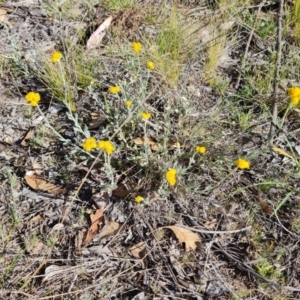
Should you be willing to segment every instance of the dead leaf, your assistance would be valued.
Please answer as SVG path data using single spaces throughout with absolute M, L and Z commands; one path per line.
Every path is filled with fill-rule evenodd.
M 64 228 L 64 224 L 60 223 L 58 223 L 52 228 L 51 232 L 55 231 L 59 231 L 63 229 Z
M 142 261 L 142 268 L 145 269 L 147 265 L 147 260 L 145 256 L 146 254 L 146 246 L 144 242 L 140 242 L 129 249 L 130 250 L 133 257 L 137 259 L 141 259 Z
M 187 253 L 188 251 L 189 253 L 190 249 L 194 250 L 197 248 L 197 244 L 201 242 L 201 240 L 198 234 L 192 232 L 191 230 L 176 226 L 166 226 L 161 228 L 167 228 L 172 230 L 179 241 L 181 243 L 185 243 L 185 247 Z
M 32 159 L 32 167 L 33 169 L 37 175 L 41 175 L 42 174 L 44 170 L 42 165 L 37 162 L 36 160 Z
M 204 227 L 208 229 L 212 229 L 216 226 L 217 222 L 217 219 L 213 219 L 213 220 L 205 222 L 203 225 Z
M 102 238 L 108 236 L 112 236 L 117 234 L 122 225 L 122 224 L 112 221 L 107 221 L 105 226 L 103 228 L 99 235 L 99 238 Z
M 31 219 L 24 223 L 28 223 L 30 224 L 34 223 L 41 222 L 45 219 L 39 214 L 40 215 L 37 215 Z
M 119 184 L 117 188 L 116 189 L 112 191 L 112 195 L 117 197 L 120 198 L 124 198 L 129 195 L 131 191 L 123 184 Z
M 26 250 L 32 255 L 40 255 L 42 253 L 46 253 L 47 251 L 47 247 L 43 242 L 39 241 L 38 241 L 34 243 L 30 242 L 26 243 Z
M 59 194 L 63 194 L 67 192 L 67 190 L 63 188 L 56 186 L 50 183 L 47 183 L 43 178 L 43 177 L 36 175 L 34 171 L 28 171 L 25 176 L 25 180 L 28 185 L 33 189 L 36 190 L 40 190 L 45 191 L 51 194 L 55 195 Z
M 7 11 L 3 9 L 0 8 L 0 24 L 3 23 L 5 23 L 7 20 Z
M 2 140 L 6 143 L 11 144 L 13 143 L 13 138 L 12 137 L 8 135 L 9 136 L 7 136 Z
M 170 147 L 179 148 L 181 146 L 180 142 L 176 141 L 168 141 L 167 145 Z
M 272 149 L 274 151 L 280 154 L 289 158 L 294 159 L 294 157 L 291 153 L 284 150 L 278 147 L 273 146 Z
M 158 150 L 158 146 L 156 142 L 150 138 L 146 137 L 138 137 L 140 138 L 136 138 L 133 140 L 136 145 L 143 145 L 145 143 L 150 146 L 150 147 L 153 151 L 157 151 Z
M 43 282 L 49 279 L 49 278 L 54 276 L 60 274 L 67 272 L 68 272 L 69 275 L 72 271 L 66 269 L 70 269 L 70 267 L 66 266 L 51 265 L 45 268 L 45 276 L 42 282 Z
M 34 129 L 32 128 L 28 130 L 25 135 L 21 142 L 21 146 L 26 147 L 28 146 L 28 143 L 27 143 L 34 135 Z
M 94 237 L 99 231 L 102 228 L 103 224 L 103 219 L 104 207 L 101 208 L 96 210 L 95 214 L 91 214 L 90 217 L 91 221 L 91 225 L 88 230 L 83 246 L 85 247 L 91 242 Z
M 81 248 L 83 243 L 83 239 L 86 231 L 86 229 L 81 229 L 83 230 L 79 230 L 75 238 L 75 245 L 76 253 L 77 255 L 81 255 L 81 250 L 82 250 Z
M 90 37 L 87 42 L 87 50 L 91 50 L 91 49 L 95 48 L 100 45 L 102 40 L 106 33 L 106 32 L 110 25 L 112 21 L 112 16 L 111 16 L 107 18 L 97 29 Z

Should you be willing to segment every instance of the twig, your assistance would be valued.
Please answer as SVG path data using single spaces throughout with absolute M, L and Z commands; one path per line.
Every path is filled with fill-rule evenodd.
M 265 5 L 267 1 L 265 0 L 259 5 L 258 9 L 250 34 L 247 42 L 246 47 L 243 58 L 242 63 L 242 68 L 244 67 L 247 57 L 250 46 L 250 44 L 254 34 L 255 28 L 256 23 L 260 13 L 263 6 L 265 6 Z M 239 72 L 239 74 L 236 83 L 235 87 L 237 90 L 240 84 L 240 83 L 242 72 Z
M 220 231 L 211 231 L 203 229 L 199 229 L 182 225 L 180 224 L 176 224 L 174 225 L 182 228 L 187 229 L 188 229 L 192 231 L 197 232 L 211 234 L 221 234 L 236 233 L 244 231 L 247 231 L 251 229 L 253 227 L 249 226 L 241 229 L 236 230 Z
M 271 145 L 273 141 L 273 133 L 275 124 L 277 124 L 277 115 L 278 113 L 277 108 L 278 98 L 279 80 L 281 64 L 282 46 L 281 48 L 282 32 L 283 10 L 283 8 L 284 0 L 280 0 L 280 4 L 279 8 L 278 17 L 277 24 L 278 22 L 277 29 L 277 41 L 276 46 L 277 50 L 277 54 L 276 69 L 274 81 L 273 92 L 272 114 L 272 119 L 270 127 L 269 136 L 269 144 Z

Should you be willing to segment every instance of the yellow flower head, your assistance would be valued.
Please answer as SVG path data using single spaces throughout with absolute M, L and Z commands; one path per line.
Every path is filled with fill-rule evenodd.
M 143 201 L 143 197 L 139 195 L 135 197 L 135 202 L 139 203 Z
M 143 112 L 142 111 L 141 116 L 144 120 L 149 120 L 147 119 L 151 118 L 151 113 L 149 112 Z
M 154 70 L 155 69 L 155 65 L 152 61 L 148 61 L 147 63 L 147 67 L 151 70 Z
M 37 106 L 37 105 L 41 98 L 39 93 L 35 92 L 30 92 L 26 94 L 25 98 L 28 103 L 32 106 L 34 107 Z
M 112 94 L 115 94 L 121 91 L 121 88 L 118 86 L 112 86 L 109 88 L 109 92 Z
M 113 144 L 108 140 L 104 141 L 106 140 L 100 140 L 98 144 L 98 148 L 103 149 L 106 153 L 110 155 L 111 154 L 115 151 L 115 148 Z
M 174 186 L 176 183 L 176 173 L 177 173 L 175 169 L 171 168 L 166 172 L 166 178 L 168 182 L 171 186 Z
M 137 53 L 139 53 L 141 51 L 142 47 L 141 43 L 137 42 L 133 42 L 132 45 L 133 51 Z
M 51 60 L 54 64 L 55 63 L 59 61 L 62 57 L 63 56 L 61 52 L 54 52 L 52 55 Z
M 290 103 L 295 106 L 297 106 L 299 104 L 300 100 L 300 88 L 298 87 L 291 87 L 293 88 L 289 88 L 287 92 L 289 93 L 287 94 L 291 97 L 291 101 Z
M 128 108 L 131 107 L 132 103 L 132 101 L 128 100 L 125 102 L 125 104 Z
M 196 152 L 201 153 L 199 154 L 204 154 L 206 151 L 206 147 L 202 146 L 196 146 Z
M 91 137 L 90 137 L 86 139 L 82 144 L 83 149 L 86 151 L 91 151 L 93 149 L 97 148 L 97 143 L 95 138 Z
M 233 163 L 240 169 L 249 169 L 250 167 L 250 162 L 241 158 L 240 158 Z

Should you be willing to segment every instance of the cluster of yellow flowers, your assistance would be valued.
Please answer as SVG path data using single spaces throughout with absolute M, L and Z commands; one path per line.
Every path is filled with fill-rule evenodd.
M 291 87 L 293 88 L 289 88 L 287 92 L 289 93 L 287 94 L 291 97 L 291 101 L 290 103 L 295 106 L 299 106 L 298 105 L 300 101 L 300 88 L 298 87 Z
M 41 97 L 39 93 L 37 92 L 30 92 L 26 94 L 25 99 L 29 104 L 33 107 L 37 106 L 38 103 L 41 99 Z
M 89 152 L 90 151 L 97 148 L 102 149 L 108 154 L 110 155 L 111 154 L 115 151 L 115 148 L 113 144 L 108 140 L 100 140 L 98 143 L 94 137 L 90 137 L 86 139 L 85 140 L 82 144 L 83 149 Z
M 113 153 L 115 149 L 114 145 L 108 140 L 100 140 L 98 143 L 94 137 L 86 138 L 82 144 L 83 149 L 88 152 L 92 150 L 97 148 L 102 149 L 109 155 Z M 291 103 L 295 106 L 299 105 L 300 99 L 300 88 L 296 87 L 288 89 L 288 94 L 291 98 Z M 39 93 L 31 91 L 25 96 L 25 100 L 32 106 L 35 107 L 41 99 L 41 97 Z M 177 182 L 177 172 L 175 168 L 170 168 L 165 174 L 166 179 L 170 186 L 174 186 Z M 250 162 L 239 157 L 234 163 L 239 169 L 250 169 Z M 50 60 L 54 63 L 58 62 L 63 56 L 61 52 L 54 52 Z M 138 53 L 142 51 L 142 47 L 141 43 L 137 42 L 132 42 L 132 48 L 134 52 Z M 195 147 L 195 151 L 200 154 L 206 154 L 206 147 L 202 145 L 198 145 Z M 112 94 L 118 94 L 122 89 L 118 86 L 111 86 L 108 91 Z M 145 121 L 151 118 L 151 113 L 143 111 L 140 115 Z M 146 64 L 150 70 L 155 70 L 155 65 L 152 61 L 148 61 Z M 139 203 L 144 200 L 142 196 L 139 195 L 135 197 L 135 202 Z M 125 101 L 125 106 L 129 109 L 132 105 L 132 101 L 130 100 Z M 178 142 L 175 144 L 180 148 L 180 143 Z

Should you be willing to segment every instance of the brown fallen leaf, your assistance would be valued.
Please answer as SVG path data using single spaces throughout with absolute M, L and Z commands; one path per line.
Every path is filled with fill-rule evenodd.
M 105 208 L 103 207 L 101 208 L 96 210 L 95 214 L 90 214 L 91 224 L 88 230 L 83 246 L 85 247 L 91 242 L 94 237 L 99 231 L 103 226 L 103 215 Z
M 112 191 L 112 195 L 117 197 L 120 198 L 124 198 L 129 195 L 131 191 L 123 184 L 119 184 L 117 188 L 116 189 Z
M 107 18 L 97 29 L 90 37 L 87 42 L 87 50 L 90 50 L 99 46 L 106 33 L 106 32 L 110 25 L 112 21 L 112 16 L 111 16 Z
M 0 24 L 3 23 L 5 23 L 7 20 L 7 11 L 3 9 L 0 8 Z
M 166 226 L 161 228 L 167 228 L 172 230 L 179 241 L 181 243 L 185 243 L 185 247 L 187 253 L 188 251 L 189 253 L 190 249 L 195 250 L 201 241 L 200 236 L 199 238 L 198 234 L 194 233 L 190 230 L 177 226 Z
M 213 220 L 205 222 L 203 225 L 204 227 L 208 229 L 212 229 L 216 226 L 217 222 L 217 219 L 213 219 Z
M 55 195 L 59 194 L 63 194 L 67 192 L 67 190 L 63 188 L 56 186 L 50 183 L 47 183 L 43 177 L 36 175 L 34 171 L 28 171 L 25 176 L 25 180 L 28 185 L 33 189 L 36 190 L 40 190 L 45 191 L 51 194 Z
M 39 222 L 41 222 L 45 219 L 40 215 L 41 214 L 37 215 L 32 218 L 26 222 L 25 221 L 25 225 L 27 223 L 31 224 Z
M 133 140 L 136 145 L 143 145 L 145 143 L 150 146 L 150 147 L 153 151 L 157 151 L 158 150 L 158 146 L 156 142 L 152 139 L 148 137 L 138 137 L 140 138 L 136 138 Z
M 106 222 L 106 224 L 101 231 L 99 235 L 99 238 L 102 238 L 108 236 L 112 236 L 117 234 L 122 225 L 122 224 L 112 221 L 111 222 L 110 220 Z
M 146 246 L 144 242 L 140 242 L 129 249 L 133 257 L 137 259 L 141 259 L 142 261 L 142 267 L 144 270 L 147 266 L 147 258 L 145 257 L 146 253 Z
M 34 129 L 32 128 L 28 130 L 25 135 L 21 142 L 21 146 L 26 147 L 28 146 L 28 143 L 27 143 L 34 135 Z

